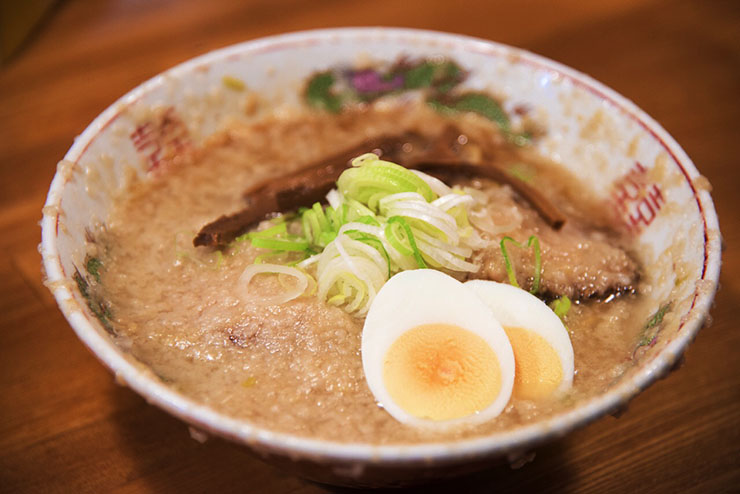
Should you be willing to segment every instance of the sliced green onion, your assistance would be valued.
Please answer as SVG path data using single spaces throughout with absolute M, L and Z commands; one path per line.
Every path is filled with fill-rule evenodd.
M 462 258 L 453 254 L 446 250 L 434 247 L 424 242 L 420 241 L 418 243 L 419 249 L 423 256 L 432 264 L 436 267 L 442 267 L 456 271 L 469 272 L 476 272 L 480 267 L 476 265 L 468 262 Z
M 321 254 L 314 254 L 298 262 L 296 265 L 299 269 L 307 270 L 306 269 L 311 267 L 318 262 L 322 258 Z
M 313 243 L 313 234 L 311 222 L 309 220 L 309 216 L 308 211 L 304 211 L 301 216 L 302 230 L 306 239 L 309 243 Z
M 366 153 L 352 159 L 351 164 L 354 167 L 359 167 L 368 164 L 374 164 L 379 161 L 380 161 L 379 156 L 371 152 Z
M 409 170 L 413 173 L 426 182 L 437 196 L 443 196 L 451 192 L 451 188 L 443 182 L 437 178 L 420 171 L 416 170 Z
M 381 254 L 383 255 L 386 261 L 387 269 L 387 275 L 390 279 L 391 273 L 391 261 L 390 257 L 381 240 L 371 235 L 361 233 L 353 237 L 353 239 L 367 244 L 377 250 Z
M 396 215 L 404 217 L 413 229 L 424 232 L 440 240 L 451 244 L 455 244 L 459 243 L 459 235 L 450 224 L 454 224 L 454 220 L 441 222 L 437 219 L 433 219 L 424 215 L 420 215 L 406 211 L 406 214 L 398 214 Z M 402 212 L 400 211 L 394 210 L 394 212 Z
M 223 265 L 224 261 L 224 257 L 222 251 L 218 250 L 215 252 L 216 262 L 215 269 L 218 269 Z
M 403 216 L 412 227 L 426 232 L 436 237 L 454 244 L 459 243 L 459 235 L 456 220 L 443 210 L 423 200 L 422 196 L 412 193 L 402 193 L 389 196 L 380 201 L 380 211 L 387 216 Z
M 345 171 L 340 177 L 337 188 L 327 194 L 328 207 L 316 202 L 309 208 L 299 208 L 297 213 L 280 217 L 279 222 L 261 231 L 249 234 L 238 240 L 250 239 L 252 246 L 270 250 L 255 257 L 255 264 L 260 266 L 274 262 L 287 267 L 292 265 L 315 272 L 317 294 L 320 299 L 356 315 L 365 315 L 378 291 L 389 277 L 402 270 L 431 267 L 460 272 L 475 272 L 480 267 L 468 261 L 474 249 L 486 244 L 469 223 L 469 208 L 480 204 L 471 194 L 449 187 L 437 179 L 382 160 L 372 153 L 353 159 L 353 168 Z M 537 276 L 535 286 L 540 284 Z
M 318 238 L 321 232 L 321 228 L 320 223 L 316 214 L 312 209 L 306 211 L 302 214 L 304 229 L 304 234 L 307 240 L 311 243 L 318 244 Z M 306 230 L 306 224 L 308 224 L 308 228 Z
M 368 217 L 375 218 L 375 213 L 363 204 L 356 200 L 349 198 L 343 206 L 343 222 L 357 221 L 357 218 Z
M 324 270 L 318 273 L 318 298 L 327 300 L 331 299 L 333 304 L 339 305 L 346 303 L 345 311 L 365 313 L 371 301 L 368 290 L 372 285 L 362 280 L 348 270 L 345 260 L 341 257 L 336 257 L 329 262 Z M 370 273 L 367 269 L 374 265 L 367 259 L 358 257 L 355 260 L 360 268 Z
M 326 198 L 329 205 L 335 210 L 337 210 L 341 207 L 342 199 L 337 189 L 333 188 L 327 193 Z
M 333 231 L 325 231 L 320 233 L 318 239 L 317 244 L 321 246 L 325 246 L 332 242 L 336 237 L 337 233 Z
M 541 259 L 540 244 L 538 239 L 535 235 L 531 235 L 527 241 L 526 248 L 534 247 L 534 254 L 535 262 L 532 288 L 529 293 L 535 294 L 539 292 L 541 269 Z M 525 248 L 525 246 L 510 237 L 506 236 L 500 241 L 500 246 L 504 259 L 505 266 L 511 286 L 520 287 L 516 279 L 516 274 L 512 264 L 505 244 L 509 242 L 520 248 Z
M 362 216 L 356 219 L 352 222 L 361 223 L 367 225 L 376 226 L 380 226 L 380 222 L 373 216 Z
M 378 204 L 380 200 L 387 196 L 387 191 L 381 191 L 375 193 L 369 197 L 366 201 L 369 208 L 374 211 L 378 211 Z
M 571 307 L 571 301 L 568 296 L 563 295 L 563 296 L 557 299 L 553 300 L 550 304 L 551 308 L 560 319 L 564 322 L 564 319 L 569 311 Z
M 309 285 L 309 275 L 302 271 L 294 267 L 290 267 L 276 264 L 266 264 L 251 264 L 242 273 L 238 281 L 238 294 L 244 302 L 256 302 L 262 305 L 278 305 L 294 299 L 302 295 L 306 290 Z M 282 274 L 295 277 L 298 282 L 294 288 L 273 296 L 265 296 L 258 294 L 254 294 L 248 289 L 252 279 L 258 274 Z
M 403 255 L 399 253 L 390 243 L 384 233 L 384 229 L 379 226 L 365 224 L 358 222 L 353 222 L 345 225 L 340 229 L 340 234 L 346 234 L 351 238 L 368 244 L 375 248 L 385 259 L 387 267 L 387 273 L 388 277 L 400 267 L 403 269 L 408 269 L 408 263 Z M 412 269 L 415 264 L 412 259 Z
M 361 281 L 358 277 L 351 273 L 347 273 L 341 277 L 344 287 L 345 298 L 349 296 L 353 289 L 355 292 L 355 296 L 353 301 L 347 307 L 347 312 L 354 312 L 358 310 L 367 296 L 367 285 Z
M 335 232 L 339 230 L 343 223 L 341 213 L 342 208 L 336 209 L 332 207 L 326 207 L 325 213 L 329 221 L 331 230 Z
M 246 235 L 250 238 L 270 238 L 275 237 L 281 234 L 285 234 L 287 231 L 287 226 L 285 222 L 282 222 L 270 227 L 263 230 L 252 232 Z
M 456 191 L 440 197 L 431 203 L 435 206 L 446 212 L 456 208 L 461 205 L 465 205 L 470 206 L 475 202 L 471 195 Z
M 251 239 L 251 242 L 254 247 L 286 251 L 306 251 L 309 247 L 309 243 L 306 241 L 301 239 L 291 240 L 285 239 L 265 238 L 257 237 Z
M 409 246 L 408 248 L 403 244 L 402 239 L 405 234 L 405 231 L 400 223 L 396 221 L 392 222 L 389 221 L 385 228 L 385 235 L 391 245 L 402 255 L 409 256 L 413 255 L 413 249 Z
M 434 247 L 434 248 L 443 250 L 461 258 L 467 258 L 471 256 L 474 250 L 470 247 L 465 245 L 455 245 L 445 242 L 434 236 L 417 229 L 412 226 L 412 231 L 418 244 L 423 241 L 424 243 Z
M 340 176 L 337 182 L 338 191 L 346 198 L 353 199 L 370 206 L 369 199 L 373 198 L 373 205 L 385 195 L 406 192 L 416 192 L 420 194 L 428 201 L 434 200 L 436 195 L 425 181 L 407 169 L 397 164 L 381 160 L 376 155 L 369 153 L 353 160 L 353 167 L 344 171 Z
M 394 223 L 398 223 L 403 229 L 406 235 L 406 238 L 419 268 L 426 268 L 427 266 L 416 244 L 411 228 L 405 219 L 399 216 L 395 216 L 388 218 L 388 225 L 392 225 Z M 388 235 L 387 231 L 385 235 Z
M 460 231 L 460 236 L 466 238 L 473 233 L 473 229 L 470 224 L 468 217 L 467 209 L 461 206 L 457 206 L 448 210 L 447 213 L 454 218 L 457 224 Z
M 336 239 L 335 244 L 340 255 L 346 261 L 348 266 L 360 280 L 364 278 L 362 271 L 356 268 L 355 257 L 368 260 L 376 267 L 380 269 L 386 266 L 386 262 L 381 253 L 371 246 L 363 242 L 358 241 L 345 234 L 340 236 Z M 386 275 L 380 284 L 384 283 L 387 276 Z
M 330 228 L 329 222 L 324 212 L 324 210 L 320 203 L 317 202 L 313 204 L 312 209 L 315 212 L 317 220 L 319 224 L 320 231 L 328 231 Z

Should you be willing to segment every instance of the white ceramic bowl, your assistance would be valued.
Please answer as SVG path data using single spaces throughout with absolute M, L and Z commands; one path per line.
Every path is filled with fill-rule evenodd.
M 513 457 L 624 406 L 627 401 L 669 370 L 700 329 L 716 290 L 720 264 L 720 232 L 707 185 L 683 150 L 656 122 L 628 100 L 594 80 L 560 64 L 511 47 L 462 36 L 406 29 L 352 28 L 295 33 L 248 42 L 209 53 L 182 64 L 140 85 L 108 108 L 77 138 L 57 170 L 44 209 L 42 251 L 48 284 L 68 321 L 81 339 L 118 378 L 151 402 L 199 429 L 248 446 L 263 457 L 301 475 L 324 482 L 352 485 L 393 485 L 454 475 L 474 470 L 506 456 Z M 302 80 L 317 70 L 370 59 L 392 61 L 402 55 L 452 57 L 470 72 L 467 87 L 489 90 L 504 98 L 508 105 L 525 104 L 534 110 L 533 117 L 547 129 L 547 135 L 537 145 L 541 153 L 577 173 L 594 192 L 611 201 L 628 224 L 632 224 L 636 244 L 653 291 L 649 295 L 656 310 L 670 301 L 672 307 L 652 345 L 637 350 L 636 364 L 603 393 L 558 416 L 516 429 L 464 441 L 403 446 L 337 443 L 273 432 L 221 414 L 174 391 L 117 345 L 88 309 L 73 280 L 74 267 L 84 265 L 85 230 L 108 216 L 112 193 L 123 184 L 128 168 L 144 176 L 157 146 L 136 135 L 137 127 L 153 106 L 168 106 L 184 122 L 187 139 L 196 143 L 216 130 L 226 117 L 244 113 L 238 102 L 220 88 L 224 74 L 237 76 L 270 103 L 286 105 L 298 104 Z

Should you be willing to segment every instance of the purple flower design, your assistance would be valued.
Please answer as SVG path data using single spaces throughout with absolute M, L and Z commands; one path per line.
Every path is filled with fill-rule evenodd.
M 403 75 L 399 74 L 395 75 L 391 80 L 384 80 L 381 74 L 371 69 L 350 72 L 350 84 L 358 93 L 375 93 L 391 91 L 402 88 L 404 83 Z

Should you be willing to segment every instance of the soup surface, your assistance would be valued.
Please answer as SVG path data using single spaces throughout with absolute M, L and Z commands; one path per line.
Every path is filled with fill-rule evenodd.
M 449 181 L 476 189 L 495 225 L 508 225 L 501 233 L 479 232 L 490 246 L 477 250 L 471 259 L 482 268 L 470 277 L 507 281 L 499 243 L 503 234 L 522 241 L 536 233 L 542 246 L 542 296 L 549 300 L 564 294 L 576 301 L 564 318 L 575 352 L 575 373 L 572 390 L 556 399 L 536 402 L 512 398 L 503 413 L 487 423 L 445 432 L 422 431 L 399 423 L 377 405 L 366 383 L 360 353 L 363 319 L 308 295 L 276 306 L 242 301 L 236 290 L 238 278 L 262 251 L 245 243 L 218 251 L 208 247 L 193 247 L 192 238 L 205 223 L 243 207 L 242 193 L 250 184 L 287 174 L 377 135 L 405 130 L 431 135 L 442 133 L 452 117 L 443 116 L 422 103 L 407 102 L 369 104 L 338 114 L 298 110 L 293 114 L 270 115 L 250 123 L 234 123 L 201 146 L 178 157 L 177 163 L 125 188 L 106 223 L 89 247 L 98 281 L 90 284 L 104 303 L 105 318 L 120 345 L 149 367 L 174 389 L 225 414 L 272 430 L 332 440 L 377 443 L 421 442 L 483 435 L 540 420 L 604 390 L 630 366 L 632 354 L 647 314 L 640 293 L 638 267 L 622 237 L 610 225 L 609 215 L 598 200 L 583 193 L 576 179 L 526 149 L 511 146 L 492 123 L 473 114 L 453 117 L 471 161 L 479 154 L 475 141 L 495 150 L 496 161 L 516 171 L 560 208 L 569 218 L 563 230 L 555 231 L 510 187 L 486 179 L 451 177 Z M 533 261 L 530 251 L 513 249 L 511 255 L 521 286 L 530 285 Z M 265 290 L 280 289 L 273 277 L 254 282 Z

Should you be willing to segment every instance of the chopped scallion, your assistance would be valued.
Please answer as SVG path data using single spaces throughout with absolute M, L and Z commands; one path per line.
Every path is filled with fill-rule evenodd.
M 236 241 L 250 240 L 252 246 L 268 250 L 256 256 L 253 270 L 247 271 L 248 275 L 269 271 L 271 262 L 287 268 L 295 264 L 297 269 L 310 269 L 317 279 L 315 289 L 320 298 L 330 304 L 340 306 L 347 312 L 359 315 L 366 314 L 375 295 L 389 277 L 402 270 L 431 267 L 461 272 L 475 272 L 479 267 L 468 261 L 477 238 L 468 220 L 469 209 L 477 200 L 464 191 L 456 191 L 420 172 L 412 172 L 393 163 L 383 161 L 373 154 L 365 154 L 353 160 L 354 167 L 342 173 L 336 188 L 327 195 L 328 207 L 316 202 L 309 208 L 299 208 L 296 214 L 280 216 L 266 229 L 241 236 Z M 311 274 L 288 271 L 289 275 L 302 279 L 302 273 L 312 280 Z M 284 286 L 284 291 L 290 291 L 290 287 Z
M 526 246 L 516 241 L 512 238 L 507 236 L 502 239 L 500 243 L 500 247 L 504 258 L 505 268 L 506 269 L 510 284 L 516 287 L 520 287 L 516 279 L 516 274 L 507 249 L 506 244 L 508 242 L 519 248 L 529 248 L 533 246 L 534 250 L 534 270 L 532 287 L 530 293 L 535 294 L 539 292 L 541 271 L 541 255 L 539 239 L 535 235 L 531 235 L 527 241 Z
M 405 219 L 399 216 L 395 216 L 388 218 L 388 226 L 394 223 L 399 224 L 403 229 L 406 235 L 406 238 L 412 251 L 414 259 L 415 259 L 419 268 L 426 268 L 427 266 L 416 244 L 413 233 L 409 225 Z
M 271 238 L 253 237 L 251 240 L 251 244 L 255 247 L 275 250 L 290 251 L 292 252 L 297 251 L 306 251 L 309 247 L 309 243 L 302 239 L 281 239 Z
M 319 226 L 320 232 L 328 231 L 330 228 L 329 222 L 324 212 L 324 210 L 320 203 L 317 202 L 313 204 L 312 209 L 315 213 Z
M 568 296 L 563 295 L 563 296 L 557 299 L 553 300 L 550 304 L 551 308 L 555 313 L 563 322 L 572 305 L 571 301 Z
M 368 205 L 370 210 L 377 211 L 377 201 L 388 195 L 405 192 L 415 192 L 421 194 L 429 203 L 437 197 L 427 183 L 411 171 L 397 164 L 381 160 L 373 154 L 360 156 L 361 160 L 356 159 L 353 163 L 353 167 L 344 171 L 340 176 L 337 182 L 338 191 L 345 197 Z M 373 201 L 372 207 L 370 203 L 371 197 Z
M 281 222 L 276 225 L 263 230 L 252 232 L 248 234 L 248 238 L 271 238 L 286 233 L 287 229 L 287 226 L 285 222 Z

